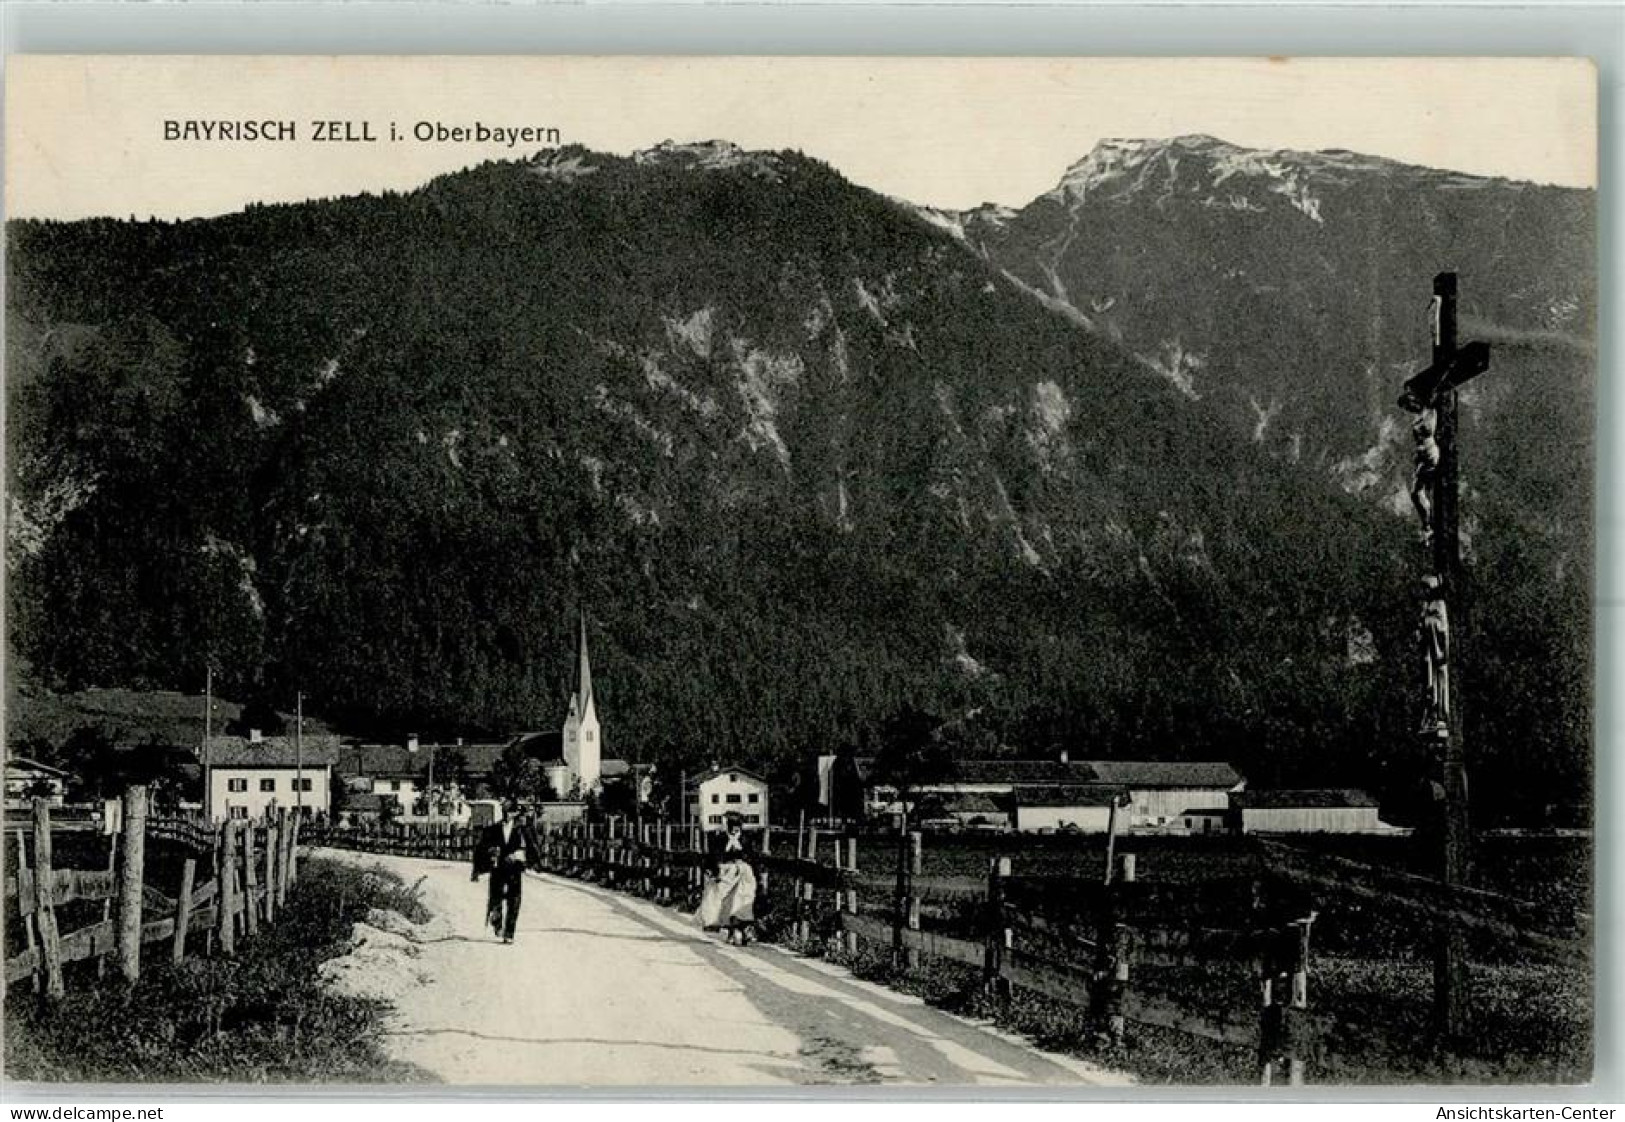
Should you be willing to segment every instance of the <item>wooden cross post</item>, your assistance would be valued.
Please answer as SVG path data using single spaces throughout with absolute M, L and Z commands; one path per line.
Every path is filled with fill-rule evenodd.
M 1449 886 L 1466 882 L 1470 862 L 1470 829 L 1460 697 L 1459 652 L 1467 618 L 1460 547 L 1457 442 L 1457 388 L 1489 368 L 1489 346 L 1479 341 L 1457 346 L 1457 274 L 1448 271 L 1434 277 L 1432 304 L 1432 362 L 1405 382 L 1399 406 L 1414 414 L 1415 470 L 1411 492 L 1429 557 L 1423 585 L 1423 641 L 1428 673 L 1429 698 L 1420 733 L 1434 761 L 1435 827 L 1439 841 L 1438 875 Z M 1441 923 L 1435 948 L 1434 1014 L 1437 1027 L 1445 1036 L 1460 1037 L 1467 1029 L 1467 975 L 1461 932 Z

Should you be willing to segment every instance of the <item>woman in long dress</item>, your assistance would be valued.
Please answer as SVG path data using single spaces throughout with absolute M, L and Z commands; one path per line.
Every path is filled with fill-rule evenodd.
M 726 817 L 723 831 L 711 836 L 708 847 L 709 870 L 696 917 L 701 926 L 708 930 L 726 928 L 728 943 L 743 945 L 749 942 L 755 919 L 754 911 L 757 883 L 751 862 L 752 850 L 743 829 L 741 816 L 731 811 Z

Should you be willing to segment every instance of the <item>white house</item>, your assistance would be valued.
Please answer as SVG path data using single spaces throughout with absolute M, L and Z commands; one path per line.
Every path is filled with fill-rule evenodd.
M 765 778 L 745 768 L 730 766 L 715 769 L 700 776 L 692 782 L 689 794 L 690 819 L 708 830 L 721 828 L 726 814 L 731 811 L 740 813 L 745 829 L 764 828 L 769 822 L 769 784 Z
M 7 808 L 27 807 L 35 796 L 44 796 L 51 806 L 62 806 L 68 775 L 64 771 L 31 759 L 19 756 L 7 756 L 4 766 L 4 803 Z
M 1183 832 L 1206 832 L 1207 812 L 1223 812 L 1229 809 L 1231 795 L 1242 790 L 1246 783 L 1238 771 L 1228 763 L 1211 761 L 1096 761 L 1087 764 L 1094 772 L 1094 783 L 1122 788 L 1128 792 L 1129 802 L 1126 829 Z
M 204 745 L 205 816 L 214 819 L 261 817 L 269 807 L 300 809 L 307 815 L 328 812 L 331 806 L 331 784 L 339 746 L 337 737 L 329 735 L 262 737 L 255 733 L 248 738 L 222 736 L 209 738 Z
M 1029 832 L 1075 830 L 1086 833 L 1106 833 L 1110 825 L 1112 803 L 1123 798 L 1123 792 L 1115 787 L 1086 787 L 1043 790 L 1026 788 L 1015 793 L 1014 825 L 1018 831 Z M 1120 818 L 1119 827 L 1124 826 L 1124 820 Z
M 929 795 L 944 799 L 972 796 L 1027 798 L 1027 821 L 1036 823 L 1056 816 L 1036 806 L 1034 792 L 1045 793 L 1059 789 L 1074 793 L 1088 788 L 1126 793 L 1128 804 L 1118 817 L 1121 831 L 1211 832 L 1229 808 L 1231 794 L 1243 790 L 1245 779 L 1229 763 L 1209 761 L 1130 761 L 1108 760 L 1072 761 L 1064 756 L 1059 760 L 982 759 L 958 761 L 953 777 L 918 788 L 914 793 L 923 803 Z M 855 763 L 865 786 L 865 803 L 870 813 L 893 813 L 897 808 L 897 792 L 888 785 L 871 781 L 872 759 L 858 758 Z M 821 799 L 827 804 L 836 773 L 831 758 L 820 758 Z M 1079 812 L 1079 823 L 1099 817 L 1099 811 Z M 1077 803 L 1081 809 L 1094 803 Z
M 1379 803 L 1364 791 L 1353 789 L 1307 789 L 1303 790 L 1254 790 L 1239 792 L 1232 797 L 1231 821 L 1238 833 L 1397 833 L 1401 830 L 1379 820 Z

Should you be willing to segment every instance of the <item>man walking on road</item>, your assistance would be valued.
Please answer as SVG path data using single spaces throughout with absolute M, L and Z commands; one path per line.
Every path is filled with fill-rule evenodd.
M 472 879 L 477 881 L 482 874 L 490 873 L 487 920 L 495 935 L 500 935 L 505 945 L 513 942 L 521 902 L 523 875 L 529 856 L 525 831 L 519 819 L 520 807 L 516 800 L 504 801 L 502 820 L 485 828 L 475 849 Z

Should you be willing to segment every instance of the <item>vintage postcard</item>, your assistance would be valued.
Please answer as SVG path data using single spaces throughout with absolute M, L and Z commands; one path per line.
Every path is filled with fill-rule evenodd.
M 16 57 L 6 82 L 4 1066 L 9 1082 L 1111 1089 L 1124 1096 L 1160 1085 L 1586 1084 L 1592 1077 L 1593 592 L 1597 357 L 1597 76 L 1585 59 Z

